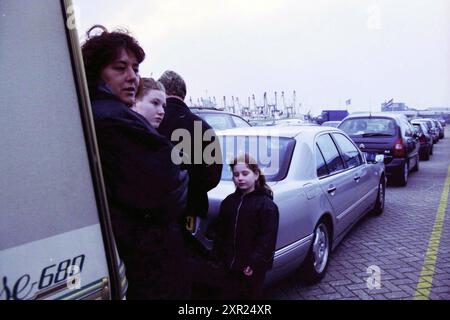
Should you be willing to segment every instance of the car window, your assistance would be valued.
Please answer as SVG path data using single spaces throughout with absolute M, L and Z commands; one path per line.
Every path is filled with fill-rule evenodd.
M 416 123 L 413 124 L 413 125 L 417 133 L 423 133 L 422 126 L 420 124 Z
M 427 131 L 432 128 L 431 123 L 429 121 L 423 120 L 417 120 L 419 121 L 425 124 L 425 125 L 427 129 Z
M 348 138 L 341 134 L 332 134 L 332 135 L 339 147 L 341 151 L 341 154 L 348 168 L 351 168 L 356 167 L 362 164 L 362 160 L 360 152 L 358 150 L 355 146 Z
M 327 176 L 329 173 L 329 171 L 327 167 L 321 151 L 320 150 L 317 144 L 316 145 L 316 165 L 317 175 L 319 178 L 322 177 Z
M 412 131 L 410 127 L 410 124 L 404 119 L 400 119 L 400 125 L 402 133 L 402 136 L 409 137 L 413 136 L 412 135 Z
M 437 120 L 433 120 L 434 123 L 437 128 L 442 129 L 442 127 L 438 121 Z
M 343 163 L 337 148 L 329 134 L 325 134 L 320 136 L 317 140 L 317 144 L 324 158 L 328 168 L 330 172 L 330 174 L 344 169 L 344 163 Z
M 387 118 L 378 118 L 373 117 L 369 118 L 353 118 L 345 120 L 337 127 L 342 130 L 351 136 L 361 136 L 365 135 L 369 136 L 375 134 L 385 136 L 394 136 L 396 133 L 396 127 L 395 120 Z
M 229 129 L 234 127 L 230 117 L 228 114 L 223 114 L 203 113 L 199 113 L 199 117 L 200 115 L 213 129 L 218 130 L 222 130 Z
M 288 171 L 290 162 L 296 139 L 267 136 L 233 136 L 229 135 L 223 136 L 219 136 L 218 138 L 221 146 L 223 166 L 221 180 L 232 180 L 232 173 L 229 164 L 238 156 L 246 153 L 254 158 L 263 172 L 267 181 L 279 181 L 285 178 Z
M 240 128 L 245 127 L 249 127 L 250 125 L 245 121 L 239 117 L 235 116 L 232 116 L 233 122 L 234 120 L 235 127 Z
M 434 129 L 436 127 L 433 121 L 429 120 L 426 121 L 428 122 L 430 127 Z

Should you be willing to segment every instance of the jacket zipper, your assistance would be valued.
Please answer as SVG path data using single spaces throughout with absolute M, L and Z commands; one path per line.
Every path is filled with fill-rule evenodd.
M 234 254 L 233 259 L 230 265 L 230 268 L 231 270 L 235 262 L 236 258 L 236 245 L 237 229 L 237 225 L 239 217 L 240 211 L 241 205 L 242 207 L 243 200 L 245 195 L 242 195 L 240 203 L 238 207 L 237 212 L 235 223 L 235 227 L 234 244 Z

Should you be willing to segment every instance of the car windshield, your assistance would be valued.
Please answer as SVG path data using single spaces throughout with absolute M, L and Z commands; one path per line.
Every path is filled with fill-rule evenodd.
M 421 125 L 417 123 L 413 123 L 414 128 L 418 131 L 416 132 L 423 133 Z
M 430 129 L 432 128 L 431 122 L 430 122 L 426 120 L 422 120 L 418 119 L 420 120 L 414 120 L 418 122 L 424 123 L 427 128 Z
M 290 161 L 295 144 L 295 139 L 267 136 L 219 136 L 222 152 L 223 159 L 222 180 L 232 180 L 232 173 L 229 164 L 238 156 L 246 153 L 255 159 L 265 176 L 267 181 L 279 181 L 285 178 L 289 168 Z
M 338 128 L 344 131 L 350 136 L 362 136 L 366 137 L 375 136 L 394 136 L 396 133 L 396 127 L 394 119 L 382 118 L 372 118 L 356 118 L 348 119 L 344 121 L 340 124 Z

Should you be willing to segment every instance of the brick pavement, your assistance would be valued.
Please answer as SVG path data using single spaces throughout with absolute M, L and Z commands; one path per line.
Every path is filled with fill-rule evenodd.
M 429 161 L 421 161 L 419 172 L 411 173 L 407 187 L 388 186 L 386 190 L 385 211 L 380 217 L 366 216 L 356 225 L 332 253 L 327 273 L 319 284 L 308 286 L 304 285 L 295 274 L 269 288 L 266 293 L 267 299 L 277 299 L 296 300 L 300 299 L 323 300 L 335 299 L 360 300 L 413 299 L 423 265 L 450 161 L 450 129 L 447 125 L 446 138 L 434 146 L 434 154 Z M 429 299 L 450 300 L 450 205 L 447 205 L 443 228 Z M 368 277 L 367 268 L 372 265 L 381 267 L 381 288 L 369 290 L 366 282 Z

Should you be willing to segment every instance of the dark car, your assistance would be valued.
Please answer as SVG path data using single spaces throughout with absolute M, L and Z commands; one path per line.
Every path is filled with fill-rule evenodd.
M 414 121 L 421 121 L 426 123 L 430 134 L 432 135 L 433 139 L 433 143 L 437 143 L 439 140 L 439 130 L 438 128 L 432 119 L 426 118 L 416 118 L 418 119 L 414 119 Z
M 433 121 L 439 129 L 439 139 L 443 139 L 445 136 L 445 132 L 444 128 L 439 120 L 433 119 Z
M 193 113 L 199 116 L 203 119 L 215 130 L 222 130 L 235 128 L 252 127 L 249 123 L 241 117 L 232 113 L 227 112 L 215 109 L 207 108 L 189 108 Z
M 341 122 L 342 121 L 326 121 L 321 124 L 323 126 L 338 127 Z
M 419 144 L 417 140 L 418 136 L 414 131 L 414 128 L 404 115 L 385 113 L 360 113 L 347 116 L 338 127 L 349 135 L 360 149 L 365 152 L 368 159 L 374 158 L 378 154 L 383 154 L 385 158 L 386 174 L 389 180 L 395 180 L 398 185 L 405 186 L 408 180 L 409 171 L 418 171 L 419 167 Z
M 433 154 L 433 139 L 432 135 L 428 132 L 428 128 L 425 122 L 421 121 L 412 120 L 411 123 L 414 127 L 419 137 L 419 141 L 420 145 L 419 150 L 420 159 L 423 160 L 429 160 L 431 155 Z

